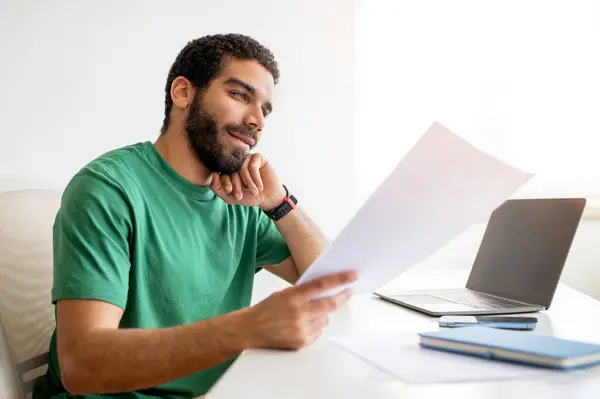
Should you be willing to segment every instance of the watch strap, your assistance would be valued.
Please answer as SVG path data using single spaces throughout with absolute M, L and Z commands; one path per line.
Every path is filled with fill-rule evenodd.
M 294 209 L 298 201 L 294 196 L 289 194 L 288 188 L 284 185 L 283 186 L 286 192 L 286 195 L 282 203 L 278 206 L 268 211 L 264 211 L 267 215 L 269 217 L 275 221 L 277 221 L 281 219 Z

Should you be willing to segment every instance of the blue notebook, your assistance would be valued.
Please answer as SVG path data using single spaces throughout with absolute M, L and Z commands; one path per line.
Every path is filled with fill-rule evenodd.
M 479 326 L 470 326 L 441 331 L 420 333 L 421 340 L 420 344 L 424 347 L 500 360 L 522 363 L 558 369 L 566 369 L 581 368 L 600 363 L 600 345 L 568 340 L 511 330 L 504 330 Z

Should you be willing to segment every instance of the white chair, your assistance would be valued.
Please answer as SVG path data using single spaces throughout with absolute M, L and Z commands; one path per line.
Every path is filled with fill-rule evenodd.
M 53 280 L 52 257 L 52 228 L 62 194 L 52 190 L 32 190 L 0 192 L 0 398 L 12 399 L 28 397 L 37 378 L 44 374 L 47 368 L 48 347 L 55 324 L 54 309 L 51 303 L 51 289 Z

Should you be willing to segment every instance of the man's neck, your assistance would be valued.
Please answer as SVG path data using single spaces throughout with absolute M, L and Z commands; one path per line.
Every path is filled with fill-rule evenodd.
M 211 173 L 201 161 L 193 153 L 183 132 L 170 131 L 167 129 L 158 139 L 154 144 L 157 149 L 165 161 L 178 173 L 184 178 L 193 184 L 201 186 L 208 186 L 211 181 Z

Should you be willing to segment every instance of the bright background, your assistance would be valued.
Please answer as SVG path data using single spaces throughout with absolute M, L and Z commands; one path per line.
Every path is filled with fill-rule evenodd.
M 356 0 L 355 5 L 355 65 L 356 71 L 355 122 L 355 155 L 357 194 L 363 201 L 432 122 L 437 120 L 483 149 L 515 165 L 539 174 L 519 192 L 517 196 L 577 196 L 600 197 L 599 112 L 600 106 L 600 6 L 598 1 L 515 0 L 495 1 L 460 0 Z
M 292 188 L 304 207 L 330 237 L 335 237 L 370 193 L 435 119 L 485 150 L 517 166 L 539 173 L 517 196 L 583 196 L 600 198 L 600 157 L 598 151 L 600 93 L 600 1 L 512 0 L 499 1 L 455 0 L 307 0 L 156 1 L 0 0 L 0 191 L 34 187 L 62 190 L 73 174 L 87 162 L 105 151 L 134 142 L 157 139 L 163 116 L 163 86 L 169 68 L 179 50 L 192 38 L 215 32 L 242 32 L 253 36 L 275 51 L 283 74 L 275 94 L 275 108 L 259 149 L 275 164 L 282 180 Z M 577 288 L 600 297 L 600 223 L 590 219 L 580 227 L 563 279 Z M 429 259 L 425 264 L 470 267 L 484 226 L 477 225 Z M 264 280 L 270 289 L 277 284 L 272 280 Z

